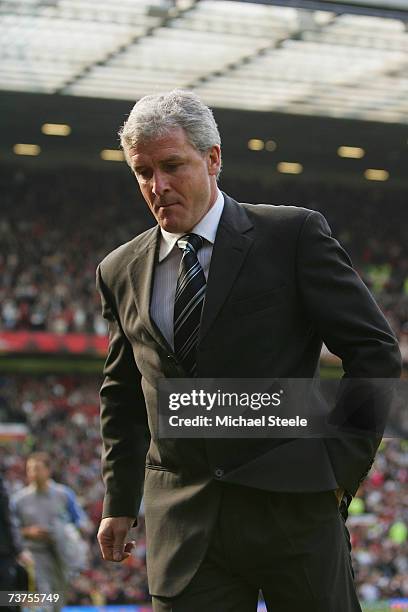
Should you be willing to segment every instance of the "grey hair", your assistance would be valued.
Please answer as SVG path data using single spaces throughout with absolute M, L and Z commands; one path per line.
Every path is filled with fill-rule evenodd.
M 169 92 L 146 96 L 142 98 L 135 104 L 126 121 L 119 131 L 120 142 L 128 162 L 128 150 L 141 142 L 145 142 L 164 135 L 170 130 L 176 127 L 181 127 L 185 132 L 188 140 L 200 153 L 205 153 L 214 145 L 221 145 L 220 134 L 211 109 L 205 105 L 194 92 L 176 89 Z

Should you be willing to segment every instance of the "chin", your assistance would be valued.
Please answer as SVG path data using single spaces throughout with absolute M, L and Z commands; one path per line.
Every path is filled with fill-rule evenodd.
M 190 229 L 190 227 L 187 228 L 186 225 L 179 221 L 167 219 L 163 219 L 159 221 L 159 226 L 160 224 L 161 228 L 168 232 L 173 233 L 187 233 Z
M 162 229 L 170 233 L 180 233 L 182 230 L 179 229 L 177 225 L 178 224 L 170 223 L 169 223 L 165 221 L 160 221 L 159 224 Z

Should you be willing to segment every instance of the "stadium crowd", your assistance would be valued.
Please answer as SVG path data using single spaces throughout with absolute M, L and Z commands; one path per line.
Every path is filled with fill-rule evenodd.
M 0 444 L 0 462 L 12 491 L 16 491 L 25 485 L 25 457 L 33 450 L 48 451 L 52 458 L 54 479 L 73 488 L 93 525 L 93 532 L 90 536 L 91 551 L 88 568 L 73 581 L 68 596 L 68 604 L 122 604 L 148 601 L 148 593 L 146 577 L 144 525 L 141 515 L 135 535 L 136 546 L 133 555 L 123 565 L 102 562 L 95 537 L 100 516 L 103 487 L 100 476 L 100 444 L 98 420 L 98 389 L 100 381 L 96 376 L 39 376 L 16 375 L 0 377 L 0 403 L 1 421 L 18 420 L 27 424 L 29 433 L 24 442 L 12 442 Z M 408 597 L 408 542 L 407 535 L 408 513 L 408 440 L 388 439 L 383 442 L 369 477 L 362 485 L 350 508 L 349 526 L 354 550 L 353 559 L 360 599 L 369 601 L 399 597 Z
M 3 214 L 0 220 L 0 331 L 15 330 L 34 330 L 58 333 L 81 332 L 102 335 L 106 334 L 106 326 L 100 314 L 100 303 L 94 287 L 95 269 L 98 262 L 113 248 L 130 239 L 153 222 L 128 170 L 123 169 L 102 174 L 99 170 L 83 169 L 29 173 L 20 169 L 0 172 L 0 184 L 4 199 Z M 326 215 L 335 235 L 351 255 L 355 265 L 375 296 L 400 340 L 403 355 L 408 362 L 408 227 L 398 221 L 405 215 L 405 196 L 401 192 L 366 184 L 351 186 L 320 181 L 316 183 L 279 180 L 268 187 L 257 182 L 231 180 L 222 176 L 220 187 L 241 201 L 266 202 L 301 205 L 321 211 Z
M 28 376 L 14 376 L 0 378 L 0 406 L 1 422 L 18 421 L 28 424 L 28 437 L 23 441 L 0 444 L 0 465 L 3 469 L 12 495 L 25 485 L 25 459 L 32 450 L 48 451 L 52 459 L 52 473 L 53 479 L 70 487 L 76 492 L 78 500 L 93 525 L 93 530 L 90 536 L 90 549 L 89 568 L 72 582 L 68 595 L 68 603 L 82 605 L 145 602 L 148 598 L 145 562 L 144 524 L 142 516 L 135 534 L 137 545 L 133 555 L 126 563 L 119 565 L 102 561 L 96 539 L 96 533 L 102 509 L 103 486 L 100 475 L 101 444 L 99 432 L 98 415 L 99 410 L 98 393 L 99 380 L 94 377 L 82 378 L 65 376 L 40 378 Z M 10 409 L 7 416 L 7 405 Z
M 95 290 L 95 265 L 111 250 L 146 228 L 149 220 L 143 206 L 135 204 L 135 215 L 128 203 L 137 200 L 136 187 L 131 184 L 124 188 L 122 180 L 86 171 L 72 173 L 46 173 L 28 177 L 20 170 L 11 175 L 0 175 L 0 184 L 4 200 L 0 222 L 0 241 L 2 245 L 0 259 L 0 331 L 19 330 L 46 331 L 60 334 L 72 332 L 81 332 L 102 335 L 107 331 L 100 313 L 100 302 Z

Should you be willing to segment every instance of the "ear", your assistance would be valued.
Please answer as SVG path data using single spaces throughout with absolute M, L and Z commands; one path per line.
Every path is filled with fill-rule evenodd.
M 219 145 L 213 145 L 209 150 L 207 154 L 207 163 L 208 171 L 210 176 L 216 176 L 219 172 L 221 164 L 221 150 Z

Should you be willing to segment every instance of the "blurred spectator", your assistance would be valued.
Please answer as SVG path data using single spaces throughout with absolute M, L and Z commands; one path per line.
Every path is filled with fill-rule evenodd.
M 353 544 L 354 566 L 360 598 L 365 601 L 374 601 L 381 599 L 408 597 L 408 542 L 407 537 L 408 511 L 408 440 L 387 439 L 382 442 L 375 462 L 368 478 L 364 481 L 350 507 L 349 527 Z
M 60 594 L 60 599 L 53 607 L 56 611 L 62 608 L 68 581 L 71 577 L 74 569 L 82 569 L 86 564 L 84 556 L 85 552 L 81 539 L 76 529 L 86 530 L 87 519 L 77 502 L 74 492 L 69 487 L 57 483 L 50 478 L 50 459 L 46 452 L 37 452 L 30 455 L 27 460 L 27 477 L 29 485 L 16 493 L 13 498 L 13 509 L 26 545 L 34 558 L 35 590 L 40 593 Z
M 15 522 L 15 518 L 10 509 L 10 504 L 8 494 L 1 475 L 0 476 L 0 592 L 28 590 L 29 586 L 29 574 L 26 568 L 30 568 L 33 563 L 32 557 L 28 550 L 24 549 L 22 540 Z M 4 606 L 5 610 L 11 612 L 18 610 L 18 606 Z

